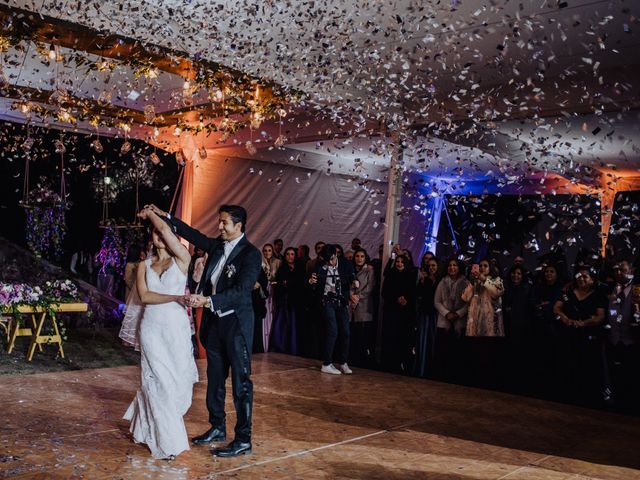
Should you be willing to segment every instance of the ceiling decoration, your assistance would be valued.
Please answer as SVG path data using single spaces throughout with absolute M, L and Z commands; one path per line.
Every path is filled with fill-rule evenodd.
M 87 122 L 95 127 L 118 128 L 126 133 L 134 125 L 156 128 L 173 127 L 182 132 L 234 132 L 243 127 L 257 128 L 264 120 L 281 115 L 283 107 L 292 103 L 300 93 L 225 67 L 195 55 L 191 57 L 181 52 L 108 33 L 101 32 L 69 22 L 10 7 L 0 5 L 0 95 L 13 100 L 12 108 L 30 116 L 36 116 L 44 123 L 55 121 L 74 125 L 80 122 Z

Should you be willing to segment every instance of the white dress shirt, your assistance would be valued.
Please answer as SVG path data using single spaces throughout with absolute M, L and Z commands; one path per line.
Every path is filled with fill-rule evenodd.
M 244 232 L 240 236 L 233 240 L 228 241 L 224 241 L 224 253 L 220 258 L 210 277 L 212 285 L 212 295 L 216 295 L 216 287 L 228 258 L 232 251 L 244 236 Z M 229 310 L 222 313 L 218 312 L 218 316 L 221 317 L 234 313 L 234 310 Z M 216 311 L 212 301 L 210 305 L 212 313 Z

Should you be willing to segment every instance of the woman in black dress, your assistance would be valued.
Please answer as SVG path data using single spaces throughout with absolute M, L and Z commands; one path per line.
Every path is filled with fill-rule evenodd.
M 298 324 L 303 297 L 305 274 L 304 268 L 296 261 L 296 250 L 290 246 L 284 252 L 284 260 L 276 273 L 275 294 L 275 311 L 269 346 L 269 351 L 298 355 Z
M 435 308 L 434 301 L 435 292 L 439 283 L 441 278 L 438 262 L 429 251 L 423 256 L 420 268 L 417 287 L 418 319 L 418 331 L 416 349 L 415 375 L 422 377 L 426 377 L 431 374 L 433 367 L 433 361 L 435 354 L 435 341 L 437 326 L 437 312 Z
M 385 277 L 382 290 L 382 295 L 384 303 L 383 312 L 383 337 L 382 354 L 383 366 L 389 371 L 401 373 L 408 373 L 408 367 L 411 363 L 412 333 L 415 328 L 415 309 L 416 275 L 415 270 L 409 267 L 409 260 L 402 254 L 396 257 L 393 266 Z
M 554 311 L 560 323 L 560 341 L 562 346 L 558 366 L 563 376 L 562 381 L 564 399 L 584 405 L 597 406 L 602 402 L 604 381 L 602 332 L 601 327 L 605 319 L 606 297 L 599 292 L 595 284 L 596 274 L 587 265 L 580 265 L 577 269 L 574 281 L 554 306 Z
M 559 349 L 558 336 L 559 323 L 556 319 L 553 309 L 557 300 L 562 296 L 564 283 L 559 267 L 554 263 L 543 263 L 540 275 L 533 287 L 531 298 L 532 308 L 531 312 L 532 340 L 534 347 L 532 355 L 533 389 L 547 397 L 552 398 L 558 390 L 557 359 L 557 353 Z
M 503 299 L 503 313 L 506 343 L 506 360 L 504 364 L 504 370 L 506 377 L 506 385 L 520 392 L 528 391 L 530 387 L 531 369 L 531 342 L 530 301 L 531 287 L 527 280 L 527 274 L 522 264 L 514 264 L 508 272 Z

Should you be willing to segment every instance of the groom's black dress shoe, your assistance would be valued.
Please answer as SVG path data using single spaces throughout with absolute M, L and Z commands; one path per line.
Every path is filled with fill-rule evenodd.
M 241 442 L 237 440 L 233 440 L 233 441 L 226 446 L 227 447 L 213 449 L 212 452 L 214 456 L 223 457 L 232 457 L 245 454 L 250 454 L 252 451 L 252 444 L 249 442 Z
M 226 430 L 215 427 L 213 427 L 203 434 L 192 438 L 192 443 L 195 445 L 199 445 L 208 444 L 214 442 L 221 442 L 226 440 Z

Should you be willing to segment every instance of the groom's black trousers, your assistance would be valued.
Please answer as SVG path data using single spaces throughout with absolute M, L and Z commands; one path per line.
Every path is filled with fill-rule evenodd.
M 250 378 L 251 370 L 250 350 L 241 331 L 239 321 L 235 313 L 220 318 L 216 315 L 203 312 L 204 316 L 200 331 L 200 338 L 207 351 L 207 406 L 209 413 L 209 420 L 212 426 L 224 429 L 225 425 L 225 384 L 230 368 L 232 377 L 233 398 L 237 419 L 235 429 L 235 439 L 244 442 L 251 442 L 251 423 L 253 396 L 253 385 Z

